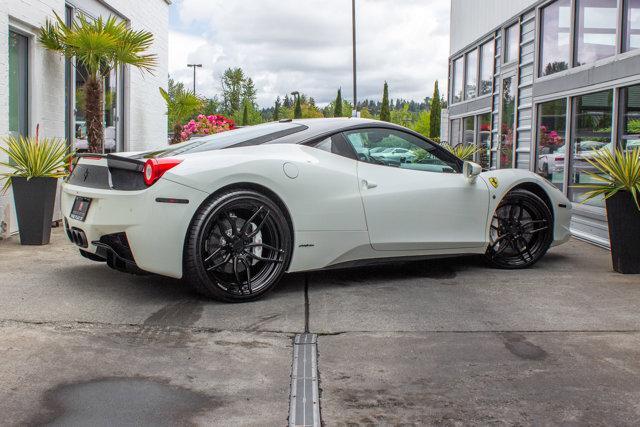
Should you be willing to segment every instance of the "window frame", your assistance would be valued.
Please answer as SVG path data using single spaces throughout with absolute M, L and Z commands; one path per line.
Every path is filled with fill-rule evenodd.
M 451 104 L 457 104 L 462 102 L 466 99 L 464 98 L 465 92 L 465 67 L 466 69 L 465 53 L 459 56 L 452 59 L 451 64 L 452 71 L 451 86 L 452 87 L 451 94 Z M 460 98 L 456 101 L 456 92 L 457 88 L 456 83 L 456 69 L 457 71 L 456 62 L 461 60 L 462 67 L 461 86 L 461 94 Z
M 496 60 L 495 62 L 496 53 L 495 34 L 494 36 L 481 42 L 477 47 L 478 51 L 478 84 L 477 82 L 478 90 L 478 97 L 491 96 L 494 91 L 494 86 L 495 66 Z M 483 80 L 482 79 L 482 70 L 484 63 L 483 59 L 484 47 L 491 45 L 490 67 L 490 71 L 489 80 L 491 82 L 490 86 L 490 90 L 487 92 L 482 92 L 481 88 Z
M 537 10 L 537 52 L 536 56 L 537 66 L 537 72 L 535 73 L 537 78 L 546 78 L 552 76 L 558 75 L 574 68 L 574 56 L 575 22 L 576 24 L 575 13 L 576 0 L 569 0 L 570 3 L 569 8 L 569 43 L 567 55 L 567 59 L 568 69 L 546 75 L 543 74 L 543 67 L 546 65 L 543 63 L 544 35 L 544 31 L 543 14 L 544 10 L 560 0 L 554 0 L 542 4 Z
M 479 79 L 480 51 L 479 46 L 475 46 L 474 48 L 469 50 L 463 55 L 464 59 L 463 98 L 465 100 L 472 100 L 478 98 L 479 94 Z M 469 96 L 468 89 L 467 91 L 469 80 L 469 71 L 473 71 L 475 75 L 475 90 L 473 96 Z M 469 70 L 469 56 L 475 53 L 476 57 L 475 64 L 475 70 Z
M 364 132 L 374 130 L 386 130 L 413 137 L 424 144 L 425 148 L 418 146 L 426 151 L 435 153 L 436 157 L 445 163 L 456 166 L 454 169 L 454 174 L 462 174 L 462 170 L 464 161 L 458 158 L 447 150 L 443 148 L 438 144 L 432 141 L 420 134 L 409 130 L 401 129 L 389 126 L 373 126 L 366 126 L 341 130 L 340 133 L 348 145 L 356 156 L 357 161 L 376 166 L 395 169 L 401 169 L 386 165 L 367 162 L 358 158 L 355 149 L 348 140 L 347 134 L 351 133 Z M 418 172 L 437 173 L 441 172 L 422 171 L 417 170 Z M 426 147 L 433 149 L 432 151 L 426 148 Z M 405 169 L 408 170 L 415 170 L 413 169 Z M 408 143 L 413 144 L 407 140 Z

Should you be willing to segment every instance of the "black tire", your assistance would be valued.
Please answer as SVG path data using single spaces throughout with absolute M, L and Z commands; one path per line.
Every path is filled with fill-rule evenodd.
M 279 206 L 267 196 L 252 190 L 232 190 L 215 197 L 204 204 L 192 220 L 186 239 L 184 255 L 184 278 L 195 290 L 204 296 L 227 302 L 245 302 L 260 298 L 275 287 L 288 267 L 292 251 L 292 236 L 285 214 Z
M 490 238 L 490 244 L 485 256 L 489 264 L 494 267 L 504 269 L 522 269 L 530 267 L 540 260 L 548 250 L 553 240 L 553 216 L 548 206 L 540 197 L 529 191 L 520 189 L 509 192 L 498 206 L 491 221 Z

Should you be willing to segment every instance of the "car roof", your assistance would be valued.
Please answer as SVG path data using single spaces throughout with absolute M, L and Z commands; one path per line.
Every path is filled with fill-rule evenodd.
M 273 143 L 301 143 L 328 134 L 340 132 L 352 129 L 367 127 L 379 127 L 390 128 L 407 131 L 407 129 L 395 124 L 387 122 L 372 119 L 350 118 L 328 118 L 281 120 L 280 123 L 289 123 L 306 127 L 305 129 L 297 133 L 280 139 Z

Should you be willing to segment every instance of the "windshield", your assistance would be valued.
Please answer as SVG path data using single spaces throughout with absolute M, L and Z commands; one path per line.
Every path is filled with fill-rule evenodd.
M 307 129 L 307 126 L 293 123 L 285 123 L 276 122 L 242 128 L 212 135 L 195 138 L 191 140 L 171 146 L 166 149 L 141 154 L 138 158 L 168 157 L 186 154 L 230 148 L 234 147 L 258 145 L 274 141 L 278 139 Z

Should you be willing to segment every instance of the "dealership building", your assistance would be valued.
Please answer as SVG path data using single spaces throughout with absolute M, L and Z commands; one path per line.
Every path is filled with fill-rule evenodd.
M 114 16 L 126 21 L 133 29 L 151 31 L 155 37 L 151 52 L 158 56 L 158 65 L 152 74 L 143 74 L 128 67 L 120 67 L 105 78 L 105 114 L 104 118 L 105 136 L 105 152 L 140 150 L 167 144 L 166 108 L 158 88 L 167 86 L 168 66 L 168 38 L 169 0 L 147 0 L 143 1 L 115 0 L 4 0 L 0 2 L 0 138 L 10 135 L 34 135 L 38 124 L 41 136 L 67 139 L 70 148 L 80 151 L 87 149 L 86 123 L 83 114 L 84 98 L 80 89 L 85 82 L 82 71 L 56 53 L 45 50 L 37 41 L 38 29 L 57 14 L 69 24 L 81 13 L 91 18 Z M 12 196 L 10 191 L 4 195 L 0 194 L 0 235 L 5 237 L 18 230 Z M 0 161 L 7 161 L 5 154 L 0 154 Z
M 451 19 L 451 41 L 449 69 L 448 115 L 443 139 L 453 144 L 477 144 L 480 150 L 476 159 L 483 167 L 492 169 L 511 168 L 529 169 L 545 177 L 572 200 L 575 208 L 572 229 L 574 236 L 608 247 L 608 232 L 603 199 L 597 199 L 581 204 L 585 190 L 575 185 L 593 182 L 587 173 L 596 171 L 586 162 L 596 149 L 630 149 L 640 146 L 640 0 L 484 0 L 480 1 L 452 0 Z

